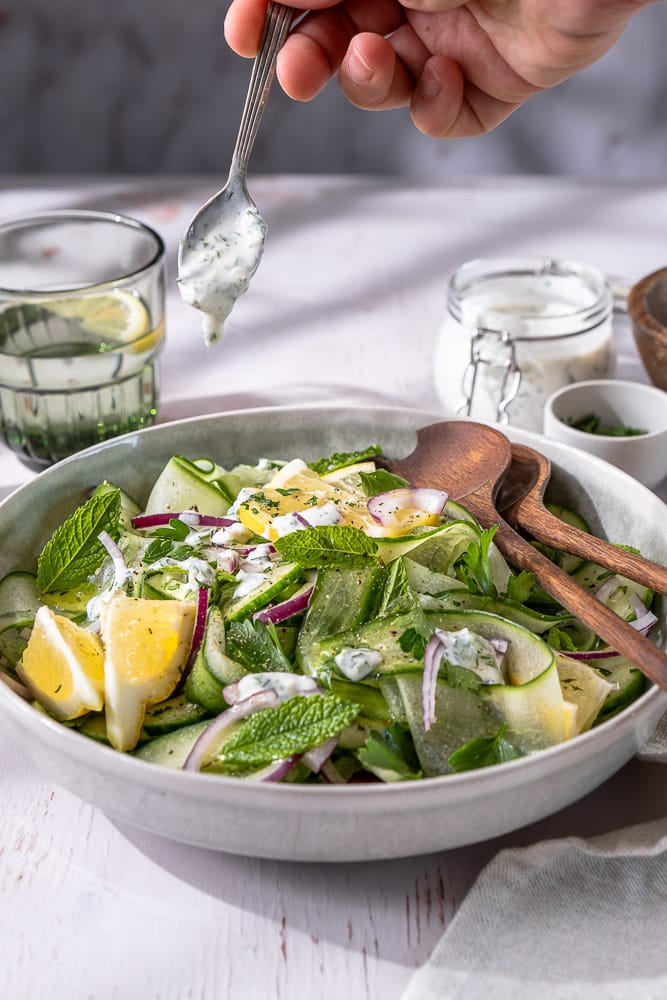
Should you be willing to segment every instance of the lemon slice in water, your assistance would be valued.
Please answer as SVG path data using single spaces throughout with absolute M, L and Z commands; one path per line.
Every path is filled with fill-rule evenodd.
M 149 313 L 141 298 L 133 293 L 117 289 L 109 292 L 42 301 L 39 305 L 40 309 L 52 314 L 107 343 L 109 349 L 127 344 L 133 352 L 139 353 L 147 350 L 156 344 L 162 336 L 161 326 L 151 330 Z

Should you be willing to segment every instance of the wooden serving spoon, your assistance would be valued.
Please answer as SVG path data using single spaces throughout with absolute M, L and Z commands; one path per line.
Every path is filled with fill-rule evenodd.
M 511 463 L 496 498 L 496 507 L 510 524 L 526 529 L 539 541 L 596 563 L 646 586 L 662 594 L 667 594 L 667 568 L 634 553 L 617 547 L 593 535 L 565 523 L 549 511 L 544 504 L 544 495 L 551 473 L 551 465 L 549 459 L 536 450 L 521 444 L 512 443 L 511 448 Z
M 498 526 L 493 540 L 514 567 L 533 573 L 537 582 L 565 608 L 593 630 L 612 648 L 616 649 L 634 663 L 646 676 L 660 687 L 667 689 L 667 654 L 582 587 L 515 531 L 500 515 L 495 504 L 496 495 L 511 462 L 512 454 L 509 440 L 496 429 L 470 421 L 446 421 L 421 428 L 417 433 L 417 445 L 412 453 L 402 459 L 383 459 L 381 465 L 417 486 L 443 489 L 454 500 L 461 500 L 483 527 Z

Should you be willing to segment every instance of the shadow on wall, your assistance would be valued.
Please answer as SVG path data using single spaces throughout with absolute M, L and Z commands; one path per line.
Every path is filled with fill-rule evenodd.
M 227 48 L 223 36 L 224 7 L 216 0 L 185 4 L 178 0 L 114 0 L 114 4 L 71 0 L 0 0 L 0 92 L 13 98 L 0 104 L 0 172 L 226 173 L 251 67 Z M 289 101 L 277 86 L 272 92 L 253 157 L 253 172 L 335 172 L 393 174 L 428 179 L 486 174 L 549 173 L 607 179 L 663 179 L 667 160 L 667 65 L 664 59 L 664 40 L 667 35 L 667 4 L 660 3 L 641 10 L 613 51 L 579 77 L 535 98 L 487 137 L 443 142 L 425 138 L 414 129 L 405 110 L 368 114 L 349 106 L 333 83 L 313 103 L 301 106 Z

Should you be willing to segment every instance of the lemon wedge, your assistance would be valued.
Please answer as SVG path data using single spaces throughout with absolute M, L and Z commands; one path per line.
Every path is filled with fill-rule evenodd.
M 278 539 L 278 532 L 274 526 L 275 519 L 287 514 L 302 513 L 307 519 L 309 511 L 331 501 L 336 505 L 340 519 L 338 523 L 356 527 L 374 537 L 397 536 L 409 533 L 417 527 L 439 524 L 439 516 L 427 511 L 412 507 L 397 511 L 390 525 L 380 525 L 368 510 L 368 499 L 361 486 L 360 472 L 373 471 L 373 463 L 363 463 L 321 476 L 299 459 L 295 459 L 278 470 L 265 486 L 239 505 L 238 517 L 249 530 L 270 540 Z
M 119 591 L 105 606 L 102 613 L 102 637 L 105 649 L 104 670 L 104 693 L 107 735 L 112 746 L 124 752 L 135 747 L 139 739 L 146 709 L 170 696 L 178 685 L 188 656 L 195 621 L 195 607 L 193 603 L 170 600 L 153 600 L 129 597 Z
M 42 606 L 37 612 L 32 632 L 17 671 L 21 679 L 39 703 L 56 718 L 62 721 L 76 718 L 90 711 L 99 711 L 103 708 L 104 688 L 104 656 L 102 646 L 98 637 L 67 618 L 55 613 L 47 606 Z

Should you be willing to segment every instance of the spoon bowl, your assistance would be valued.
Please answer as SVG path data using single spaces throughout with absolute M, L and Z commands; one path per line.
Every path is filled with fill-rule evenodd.
M 452 500 L 461 500 L 484 528 L 496 527 L 494 542 L 514 567 L 532 573 L 540 586 L 613 648 L 629 658 L 650 680 L 667 690 L 667 654 L 581 586 L 513 529 L 501 516 L 496 506 L 496 497 L 512 459 L 511 443 L 503 434 L 491 427 L 470 421 L 445 421 L 422 428 L 417 435 L 417 446 L 411 454 L 401 459 L 385 461 L 385 467 L 406 479 L 417 487 L 434 487 L 444 490 Z

